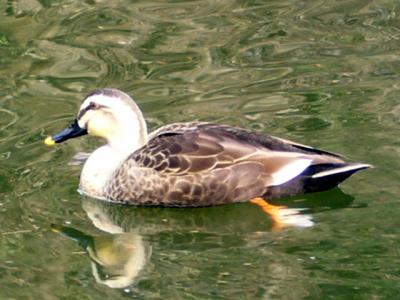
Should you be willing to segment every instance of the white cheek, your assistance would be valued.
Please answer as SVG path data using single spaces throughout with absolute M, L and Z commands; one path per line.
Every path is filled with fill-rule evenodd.
M 92 118 L 88 124 L 88 130 L 89 134 L 102 137 L 106 134 L 106 131 L 107 127 L 104 121 L 100 120 L 100 118 Z
M 91 118 L 87 125 L 88 131 L 89 134 L 105 138 L 108 138 L 112 136 L 114 131 L 114 125 L 112 121 L 107 117 L 103 115 L 99 114 L 94 114 Z

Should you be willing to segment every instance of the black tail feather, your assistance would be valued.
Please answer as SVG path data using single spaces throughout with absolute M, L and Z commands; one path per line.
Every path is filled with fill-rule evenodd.
M 337 186 L 342 182 L 355 173 L 361 170 L 366 169 L 371 167 L 369 165 L 361 164 L 347 164 L 339 168 L 328 171 L 323 171 L 315 174 L 310 177 L 305 183 L 304 188 L 305 192 L 314 192 L 332 189 Z M 318 175 L 321 174 L 321 176 Z
M 361 170 L 372 167 L 370 165 L 357 163 L 341 163 L 339 164 L 323 164 L 310 166 L 303 174 L 281 185 L 270 187 L 265 195 L 268 198 L 278 198 L 292 196 L 307 193 L 317 192 L 331 189 L 337 186 L 342 182 L 353 174 Z

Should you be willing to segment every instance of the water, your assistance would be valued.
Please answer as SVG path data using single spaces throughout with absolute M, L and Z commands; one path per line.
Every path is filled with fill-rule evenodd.
M 0 273 L 0 299 L 372 299 L 397 299 L 399 287 L 399 162 L 400 95 L 399 74 L 400 4 L 394 1 L 122 1 L 0 1 Z M 74 153 L 92 150 L 100 142 L 91 138 L 77 139 L 55 148 L 45 147 L 42 142 L 45 136 L 64 127 L 76 112 L 82 97 L 93 89 L 107 86 L 122 89 L 134 97 L 143 110 L 151 130 L 170 122 L 199 120 L 225 123 L 261 131 L 344 154 L 350 160 L 373 164 L 376 168 L 356 174 L 337 190 L 279 201 L 315 225 L 308 227 L 275 228 L 270 218 L 254 205 L 246 204 L 197 209 L 158 209 L 111 206 L 81 198 L 76 191 L 81 166 L 68 165 Z M 76 242 L 90 249 L 88 254 Z

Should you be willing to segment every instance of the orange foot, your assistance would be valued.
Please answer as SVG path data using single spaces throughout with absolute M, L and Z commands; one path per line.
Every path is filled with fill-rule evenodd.
M 314 225 L 311 215 L 302 213 L 304 209 L 300 208 L 289 208 L 285 206 L 275 206 L 268 203 L 264 199 L 260 198 L 255 198 L 250 200 L 250 202 L 259 206 L 266 213 L 270 215 L 273 221 L 272 230 L 279 230 L 288 227 L 292 226 L 297 227 L 310 227 Z
M 250 203 L 256 204 L 257 205 L 266 213 L 270 215 L 273 221 L 272 230 L 280 230 L 287 226 L 285 226 L 285 222 L 284 218 L 280 212 L 280 210 L 288 208 L 285 206 L 277 206 L 270 204 L 265 200 L 262 198 L 254 198 L 250 200 Z

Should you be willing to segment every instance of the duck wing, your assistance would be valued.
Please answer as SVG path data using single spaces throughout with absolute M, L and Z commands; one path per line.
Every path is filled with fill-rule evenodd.
M 226 125 L 203 123 L 178 123 L 165 126 L 150 135 L 150 139 L 146 145 L 133 153 L 128 159 L 134 160 L 140 167 L 153 169 L 160 173 L 180 175 L 207 172 L 215 169 L 226 168 L 246 162 L 261 166 L 265 177 L 270 177 L 269 184 L 276 185 L 287 181 L 298 175 L 311 165 L 316 164 L 343 164 L 342 160 L 335 154 L 270 136 L 256 133 L 243 129 Z
M 188 131 L 204 130 L 210 130 L 214 132 L 220 130 L 235 136 L 236 139 L 252 144 L 260 145 L 270 150 L 283 151 L 298 152 L 308 154 L 318 154 L 327 155 L 339 158 L 343 157 L 336 153 L 323 150 L 281 138 L 256 132 L 241 128 L 227 125 L 215 124 L 204 122 L 188 122 L 186 123 L 175 123 L 164 126 L 151 133 L 149 137 L 150 140 L 159 136 L 171 135 L 180 133 L 184 133 Z

